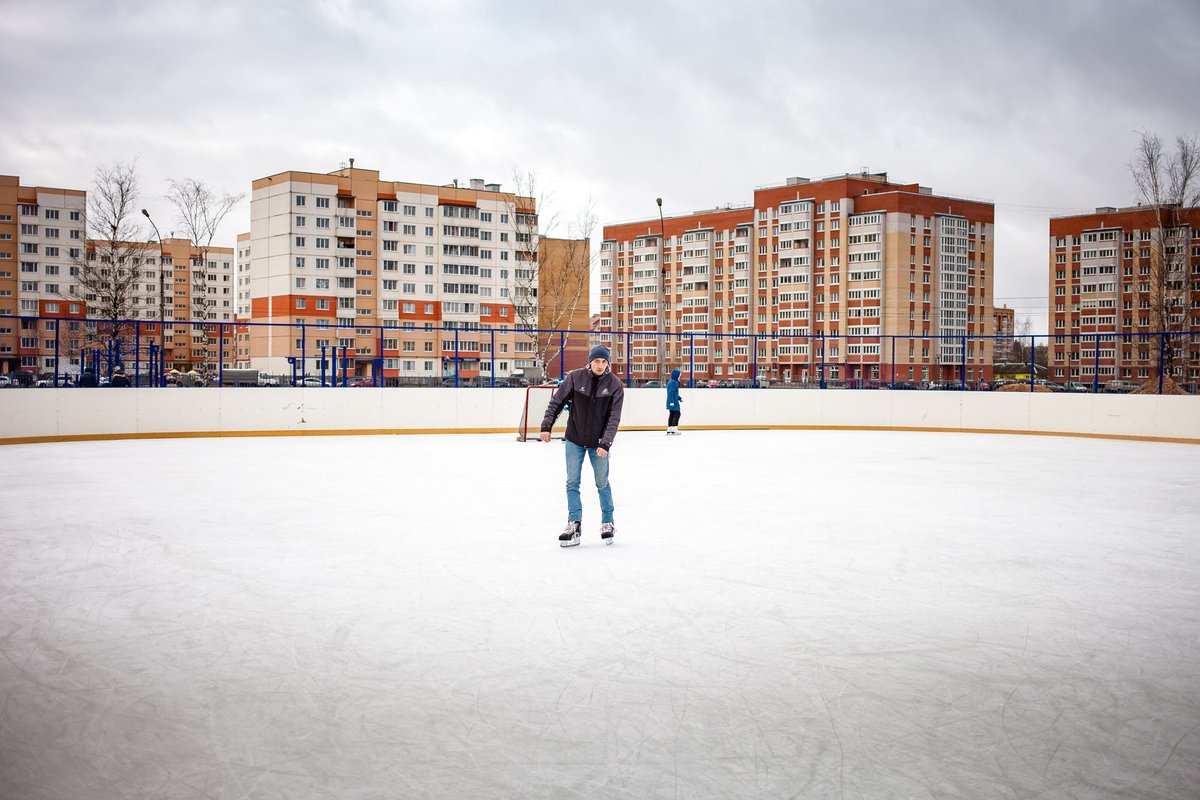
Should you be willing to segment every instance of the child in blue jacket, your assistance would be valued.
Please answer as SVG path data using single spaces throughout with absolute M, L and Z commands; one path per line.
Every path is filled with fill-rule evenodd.
M 667 435 L 680 435 L 678 427 L 681 411 L 681 400 L 679 390 L 679 382 L 680 370 L 674 369 L 666 386 L 667 394 L 666 407 L 669 412 Z

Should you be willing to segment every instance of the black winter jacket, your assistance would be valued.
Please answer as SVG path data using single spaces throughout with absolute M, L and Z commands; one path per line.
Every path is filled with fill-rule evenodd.
M 566 437 L 570 441 L 582 447 L 611 449 L 620 422 L 623 404 L 624 388 L 620 380 L 610 372 L 606 372 L 597 379 L 588 367 L 572 370 L 554 393 L 546 411 L 541 427 L 541 432 L 549 432 L 566 403 L 571 402 Z

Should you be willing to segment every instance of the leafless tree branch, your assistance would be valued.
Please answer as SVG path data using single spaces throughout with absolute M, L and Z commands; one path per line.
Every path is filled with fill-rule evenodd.
M 213 241 L 224 219 L 244 198 L 244 194 L 233 195 L 226 193 L 219 196 L 206 184 L 191 177 L 180 181 L 171 179 L 167 199 L 176 208 L 180 225 L 195 249 L 195 255 L 190 266 L 191 288 L 191 316 L 193 322 L 198 322 L 204 346 L 206 367 L 208 367 L 213 327 L 206 324 L 215 302 L 208 292 L 208 263 Z M 192 325 L 189 339 L 196 340 L 196 325 Z

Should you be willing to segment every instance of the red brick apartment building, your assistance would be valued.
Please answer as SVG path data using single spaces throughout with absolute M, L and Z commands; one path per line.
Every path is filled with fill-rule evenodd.
M 1050 324 L 1053 336 L 1049 354 L 1050 380 L 1061 381 L 1139 383 L 1159 375 L 1159 365 L 1180 383 L 1200 383 L 1200 338 L 1182 333 L 1200 331 L 1200 209 L 1142 206 L 1127 208 L 1098 207 L 1094 213 L 1051 218 L 1048 275 Z M 1153 333 L 1174 332 L 1166 341 Z
M 661 378 L 677 367 L 699 379 L 816 381 L 823 360 L 826 380 L 890 380 L 938 380 L 991 378 L 991 342 L 970 338 L 991 335 L 993 323 L 994 206 L 989 202 L 939 195 L 917 184 L 900 184 L 866 171 L 818 180 L 791 178 L 781 185 L 756 189 L 753 204 L 604 226 L 601 254 L 601 330 L 610 333 L 615 371 L 638 379 Z M 652 331 L 684 336 L 660 337 Z

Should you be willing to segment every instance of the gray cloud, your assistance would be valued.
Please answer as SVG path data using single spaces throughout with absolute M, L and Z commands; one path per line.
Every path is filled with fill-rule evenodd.
M 1048 215 L 1134 201 L 1126 165 L 1139 129 L 1191 134 L 1200 128 L 1194 65 L 1200 62 L 1200 5 L 1190 2 L 949 3 L 909 2 L 843 4 L 682 2 L 585 4 L 570 2 L 286 2 L 72 3 L 9 1 L 0 15 L 0 66 L 14 80 L 0 102 L 6 126 L 0 141 L 0 169 L 37 184 L 87 188 L 96 164 L 138 158 L 147 203 L 161 219 L 171 215 L 161 198 L 168 178 L 197 177 L 221 189 L 248 193 L 251 180 L 286 169 L 329 171 L 351 156 L 388 178 L 437 183 L 478 176 L 510 184 L 513 165 L 536 172 L 564 218 L 593 196 L 602 222 L 653 216 L 658 195 L 672 214 L 751 199 L 753 187 L 797 175 L 816 177 L 869 167 L 952 194 L 989 198 L 997 203 L 997 297 L 1043 321 L 1046 277 Z M 221 231 L 226 244 L 248 226 L 248 204 Z

